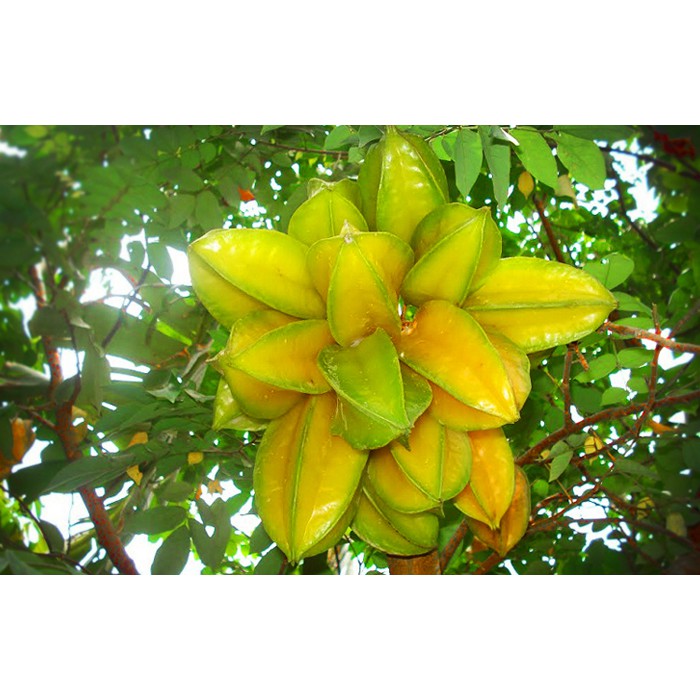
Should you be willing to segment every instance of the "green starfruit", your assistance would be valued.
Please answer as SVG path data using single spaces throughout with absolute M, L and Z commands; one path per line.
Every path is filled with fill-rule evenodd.
M 315 179 L 309 182 L 309 198 L 293 213 L 288 225 L 288 235 L 309 246 L 319 240 L 339 235 L 344 226 L 349 225 L 358 230 L 367 231 L 367 224 L 356 203 L 359 199 L 359 190 L 353 193 L 351 181 L 347 180 L 336 183 L 328 183 Z M 357 184 L 353 183 L 356 189 Z
M 448 201 L 448 192 L 446 176 L 438 158 L 427 143 L 418 137 L 389 126 L 381 140 L 370 148 L 360 169 L 358 181 L 362 198 L 362 210 L 371 230 L 388 231 L 409 243 L 417 224 L 432 210 Z

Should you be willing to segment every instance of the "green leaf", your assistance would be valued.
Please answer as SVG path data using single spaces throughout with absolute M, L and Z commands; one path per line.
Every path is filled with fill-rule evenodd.
M 186 565 L 190 554 L 190 534 L 187 526 L 183 525 L 172 532 L 163 542 L 156 553 L 151 568 L 151 574 L 156 575 L 176 575 L 180 574 Z
M 241 509 L 251 499 L 250 493 L 246 492 L 241 492 L 226 501 L 226 508 L 230 516 L 237 514 Z
M 594 381 L 603 378 L 618 369 L 617 360 L 613 354 L 605 354 L 604 356 L 597 357 L 589 362 L 589 369 L 576 375 L 575 380 L 582 383 Z
M 204 163 L 208 163 L 215 158 L 217 154 L 217 150 L 215 146 L 210 142 L 206 142 L 199 145 L 199 150 L 201 158 Z
M 615 471 L 618 472 L 630 475 L 648 477 L 654 479 L 658 479 L 659 475 L 657 472 L 645 466 L 634 460 L 626 458 L 617 458 L 615 461 Z
M 626 280 L 632 273 L 634 269 L 634 263 L 631 259 L 624 255 L 619 253 L 614 253 L 601 260 L 590 262 L 583 266 L 583 270 L 597 279 L 608 289 L 612 289 Z
M 11 493 L 21 495 L 26 502 L 30 503 L 43 494 L 49 492 L 49 485 L 61 469 L 67 465 L 66 459 L 52 460 L 47 459 L 41 463 L 13 471 L 7 480 Z
M 32 566 L 26 563 L 22 555 L 23 553 L 16 552 L 8 549 L 4 551 L 6 564 L 14 575 L 34 575 L 38 573 Z
M 559 158 L 575 179 L 593 189 L 601 189 L 605 186 L 606 172 L 605 160 L 599 147 L 592 141 L 572 136 L 566 133 L 560 132 L 553 135 L 557 143 L 557 154 Z
M 183 508 L 179 506 L 157 506 L 146 510 L 137 512 L 130 517 L 126 522 L 125 529 L 133 533 L 147 534 L 152 535 L 172 530 L 182 523 L 187 516 L 187 511 Z
M 613 406 L 616 404 L 621 404 L 627 402 L 627 390 L 617 386 L 612 386 L 603 392 L 603 397 L 600 403 L 601 406 Z
M 151 265 L 160 278 L 167 280 L 171 279 L 173 272 L 173 263 L 170 254 L 166 245 L 162 243 L 151 243 L 148 247 L 148 257 Z
M 640 316 L 638 317 L 623 317 L 616 320 L 615 323 L 626 327 L 648 330 L 654 330 L 654 322 L 649 316 Z M 634 333 L 631 332 L 626 334 L 620 334 L 629 337 L 633 337 Z
M 356 146 L 351 146 L 348 150 L 348 161 L 351 163 L 359 163 L 363 161 L 364 155 L 364 151 Z
M 638 368 L 647 365 L 653 359 L 654 351 L 644 348 L 624 348 L 618 352 L 618 360 L 621 367 L 628 368 Z
M 698 239 L 698 229 L 700 226 L 700 221 L 694 216 L 688 215 L 688 216 L 675 219 L 658 230 L 654 232 L 654 237 L 655 241 L 662 244 L 683 243 L 688 243 Z
M 358 145 L 361 149 L 373 142 L 378 140 L 382 137 L 383 133 L 377 126 L 367 125 L 359 126 L 358 135 Z
M 265 530 L 263 525 L 261 522 L 252 533 L 250 539 L 249 548 L 251 553 L 262 553 L 271 546 L 273 542 Z
M 217 200 L 213 193 L 209 190 L 205 190 L 196 195 L 195 212 L 195 217 L 200 226 L 206 231 L 213 229 L 221 228 L 225 217 Z
M 70 335 L 70 330 L 63 311 L 48 306 L 38 308 L 28 324 L 29 330 L 32 337 L 49 336 L 53 338 L 68 338 Z
M 171 502 L 180 502 L 186 500 L 194 492 L 194 485 L 187 482 L 181 481 L 169 481 L 162 487 L 158 489 L 158 496 L 160 500 Z
M 549 492 L 549 483 L 543 479 L 536 479 L 532 484 L 531 489 L 533 494 L 540 498 L 544 498 L 548 496 Z
M 83 486 L 96 487 L 110 481 L 124 472 L 126 467 L 123 459 L 118 460 L 113 457 L 102 455 L 96 456 L 84 457 L 70 463 L 58 472 L 48 485 L 46 491 L 67 493 L 74 491 Z
M 568 125 L 562 126 L 556 125 L 553 129 L 584 139 L 605 141 L 609 143 L 617 141 L 630 139 L 634 134 L 634 130 L 631 127 L 623 125 L 602 126 L 588 125 Z
M 556 190 L 559 186 L 557 164 L 551 149 L 544 138 L 539 132 L 528 129 L 517 128 L 510 131 L 511 135 L 520 143 L 514 149 L 518 157 L 525 168 L 533 177 Z
M 261 558 L 254 570 L 254 575 L 276 575 L 280 574 L 285 564 L 285 557 L 279 548 L 274 547 Z
M 628 294 L 616 290 L 613 294 L 618 302 L 618 311 L 639 312 L 643 313 L 647 316 L 651 316 L 652 312 L 650 308 L 644 304 L 638 299 Z
M 494 195 L 500 209 L 506 204 L 510 182 L 510 144 L 494 137 L 494 133 L 498 133 L 498 127 L 479 127 L 484 153 L 492 178 Z
M 174 228 L 179 226 L 183 223 L 194 213 L 196 200 L 194 195 L 185 193 L 179 193 L 169 200 L 168 215 L 168 223 L 169 227 Z
M 48 127 L 41 125 L 33 125 L 25 127 L 25 132 L 29 135 L 34 138 L 39 139 L 43 138 L 48 135 Z
M 643 394 L 648 393 L 649 387 L 645 378 L 641 377 L 632 377 L 627 381 L 627 386 L 629 390 L 637 393 L 638 394 Z
M 65 542 L 62 534 L 57 526 L 50 522 L 44 520 L 40 520 L 42 534 L 43 534 L 50 552 L 58 554 L 62 554 L 65 550 Z
M 609 387 L 603 394 L 601 402 L 601 406 L 606 406 L 626 403 L 628 394 L 624 388 L 618 387 Z
M 348 126 L 342 125 L 334 128 L 328 135 L 325 140 L 324 145 L 324 150 L 336 150 L 348 144 L 355 145 L 358 143 L 358 135 Z
M 80 392 L 76 400 L 77 406 L 89 412 L 93 417 L 101 414 L 104 389 L 110 382 L 110 365 L 101 346 L 94 342 L 90 342 L 86 348 L 83 365 L 81 372 Z
M 232 529 L 225 503 L 220 499 L 216 499 L 209 508 L 208 520 L 214 523 L 214 534 L 209 536 L 204 525 L 193 519 L 189 520 L 190 532 L 198 554 L 203 563 L 212 570 L 216 569 L 223 559 L 230 537 Z
M 550 466 L 549 482 L 552 482 L 560 477 L 566 469 L 570 462 L 573 455 L 573 450 L 568 450 L 558 455 L 552 459 Z
M 453 150 L 446 152 L 455 161 L 455 182 L 461 195 L 467 197 L 480 172 L 483 158 L 482 140 L 477 132 L 467 129 L 462 129 L 456 134 Z M 446 146 L 446 140 L 442 144 Z
M 265 125 L 261 127 L 261 129 L 260 134 L 263 135 L 272 131 L 282 128 L 283 125 Z

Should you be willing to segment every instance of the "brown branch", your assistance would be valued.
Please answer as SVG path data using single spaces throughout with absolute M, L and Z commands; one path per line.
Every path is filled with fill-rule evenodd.
M 127 574 L 137 574 L 138 572 L 117 534 L 101 499 L 93 490 L 83 487 L 78 490 L 94 525 L 98 541 L 105 550 L 109 558 L 120 573 Z M 55 429 L 68 460 L 73 461 L 80 458 L 82 454 L 76 443 L 72 422 L 74 401 L 77 396 L 78 385 L 69 400 L 57 405 Z M 64 380 L 58 351 L 50 337 L 41 336 L 50 370 L 50 396 L 53 396 L 55 389 Z M 38 308 L 47 306 L 46 294 L 39 268 L 35 265 L 30 268 L 30 275 Z
M 680 353 L 686 353 L 700 354 L 700 345 L 685 343 L 681 343 L 672 340 L 668 337 L 663 336 L 658 333 L 649 331 L 639 328 L 631 327 L 613 323 L 606 322 L 599 328 L 600 332 L 607 330 L 622 335 L 630 335 L 638 339 L 646 339 L 654 342 L 658 345 L 668 348 Z
M 458 547 L 461 543 L 469 530 L 466 519 L 463 519 L 460 523 L 457 529 L 445 546 L 439 557 L 439 563 L 440 573 L 444 572 L 455 553 Z
M 489 572 L 493 568 L 501 562 L 503 558 L 496 552 L 493 552 L 480 566 L 474 573 L 474 575 L 483 575 Z
M 574 423 L 571 415 L 571 409 L 572 403 L 570 391 L 570 375 L 573 359 L 574 349 L 573 347 L 574 343 L 570 343 L 567 348 L 564 365 L 563 376 L 561 385 L 564 401 L 564 426 L 567 427 Z
M 439 560 L 437 550 L 433 550 L 425 554 L 407 557 L 387 556 L 390 574 L 393 575 L 435 575 L 441 573 L 439 564 Z
M 615 407 L 601 411 L 578 422 L 560 429 L 550 434 L 515 460 L 517 465 L 522 466 L 537 461 L 537 457 L 546 449 L 572 434 L 579 432 L 584 428 L 605 420 L 611 420 L 620 418 L 644 411 L 647 407 L 647 403 L 637 403 L 622 407 Z M 700 389 L 682 395 L 667 397 L 654 402 L 654 408 L 690 402 L 700 399 Z
M 537 210 L 541 220 L 551 247 L 558 262 L 565 263 L 564 257 L 549 220 L 546 215 L 544 206 L 541 200 L 537 197 L 533 195 L 533 201 Z

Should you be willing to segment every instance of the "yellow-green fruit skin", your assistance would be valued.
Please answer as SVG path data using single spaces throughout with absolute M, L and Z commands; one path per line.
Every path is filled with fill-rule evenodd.
M 523 470 L 518 467 L 515 473 L 515 484 L 514 493 L 511 504 L 501 520 L 499 527 L 494 530 L 478 520 L 467 518 L 468 525 L 476 537 L 503 557 L 521 540 L 528 528 L 531 506 L 530 488 Z
M 259 431 L 264 429 L 267 424 L 266 420 L 255 419 L 245 414 L 238 403 L 233 396 L 226 380 L 222 377 L 219 382 L 214 403 L 212 427 L 215 430 L 219 430 L 230 429 L 242 431 Z
M 507 337 L 528 354 L 581 339 L 598 328 L 617 305 L 615 297 L 597 280 L 582 270 L 557 262 L 525 257 L 503 258 L 480 288 L 468 296 L 462 306 L 488 331 L 493 330 Z
M 288 235 L 309 246 L 321 239 L 339 235 L 343 227 L 348 224 L 361 231 L 367 231 L 367 224 L 360 211 L 351 200 L 344 196 L 339 188 L 321 187 L 295 211 L 288 224 Z
M 212 307 L 211 312 L 229 321 L 243 316 L 261 304 L 301 319 L 325 318 L 325 305 L 312 283 L 306 264 L 307 245 L 281 232 L 264 229 L 220 229 L 211 231 L 189 245 L 188 254 L 194 287 L 203 303 Z
M 453 203 L 438 207 L 421 220 L 413 234 L 411 244 L 415 252 L 416 262 L 404 281 L 402 292 L 405 299 L 410 303 L 418 306 L 430 299 L 443 299 L 459 305 L 463 302 L 470 291 L 476 289 L 495 268 L 500 258 L 502 246 L 500 234 L 488 208 L 475 209 L 465 204 Z
M 351 526 L 353 531 L 363 540 L 374 547 L 391 555 L 400 556 L 411 556 L 428 552 L 436 547 L 439 525 L 437 516 L 431 512 L 413 513 L 400 513 L 381 500 L 366 481 L 355 516 Z
M 463 491 L 457 495 L 453 501 L 455 506 L 466 515 L 482 522 L 493 529 L 498 527 L 512 500 L 515 486 L 515 465 L 511 449 L 501 428 L 490 430 L 468 432 L 472 450 L 472 459 L 470 481 Z
M 457 431 L 468 431 L 485 430 L 500 427 L 508 422 L 503 418 L 485 413 L 463 403 L 436 385 L 431 385 L 433 397 L 429 410 L 431 414 L 443 424 Z M 488 333 L 489 340 L 500 356 L 515 398 L 518 411 L 522 409 L 531 391 L 530 363 L 528 356 L 515 344 L 500 334 Z
M 270 423 L 259 446 L 253 476 L 256 507 L 268 533 L 292 563 L 298 562 L 321 545 L 327 547 L 332 532 L 340 537 L 349 523 L 348 509 L 355 507 L 355 500 L 369 453 L 353 449 L 342 439 L 331 435 L 330 428 L 337 401 L 332 393 L 307 397 L 280 418 Z
M 367 478 L 376 494 L 389 506 L 400 512 L 409 513 L 421 512 L 435 508 L 440 505 L 438 500 L 432 498 L 407 477 L 394 458 L 389 447 L 385 447 L 371 452 L 367 468 Z
M 389 231 L 409 243 L 417 225 L 430 211 L 448 201 L 448 192 L 446 176 L 438 158 L 427 143 L 417 136 L 397 130 L 393 127 L 387 127 L 386 133 L 378 143 L 371 147 L 361 168 L 358 179 L 362 200 L 362 209 L 370 230 Z
M 237 321 L 232 328 L 226 347 L 214 358 L 213 365 L 222 375 L 228 384 L 232 396 L 243 413 L 255 419 L 261 420 L 274 419 L 283 415 L 303 397 L 302 393 L 289 389 L 282 388 L 260 380 L 234 366 L 237 357 L 271 331 L 281 328 L 293 322 L 295 318 L 271 309 L 266 309 L 252 312 Z
M 418 311 L 412 323 L 405 328 L 398 343 L 399 356 L 403 362 L 434 384 L 440 387 L 462 402 L 477 409 L 501 418 L 506 422 L 514 422 L 519 416 L 514 395 L 501 358 L 482 329 L 469 314 L 454 305 L 442 300 L 433 300 L 425 303 Z

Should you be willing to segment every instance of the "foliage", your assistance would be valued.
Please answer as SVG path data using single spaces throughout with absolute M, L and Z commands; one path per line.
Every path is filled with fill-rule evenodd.
M 207 361 L 225 346 L 227 335 L 198 303 L 181 266 L 187 245 L 214 227 L 286 228 L 291 215 L 308 194 L 301 184 L 314 177 L 333 181 L 355 176 L 368 147 L 382 135 L 382 126 L 19 126 L 2 128 L 0 158 L 0 453 L 13 455 L 12 419 L 32 420 L 35 447 L 0 471 L 0 570 L 6 573 L 103 573 L 136 569 L 127 553 L 135 536 L 143 535 L 155 543 L 151 573 L 177 574 L 190 562 L 206 573 L 307 574 L 387 570 L 386 557 L 349 536 L 343 545 L 290 567 L 257 522 L 252 499 L 252 468 L 260 435 L 254 431 L 212 431 L 212 408 L 219 376 Z M 403 126 L 428 140 L 446 169 L 451 199 L 491 207 L 503 234 L 504 256 L 525 255 L 566 261 L 587 270 L 613 291 L 620 305 L 603 328 L 576 344 L 531 356 L 533 389 L 519 422 L 505 430 L 533 491 L 529 531 L 505 561 L 470 539 L 457 509 L 447 509 L 439 538 L 442 573 L 649 573 L 698 571 L 700 460 L 697 371 L 700 270 L 700 163 L 696 157 L 697 130 L 677 127 L 573 126 Z M 41 516 L 56 494 L 79 494 L 90 516 L 64 527 Z M 642 217 L 634 213 L 646 190 L 645 182 L 655 197 L 653 211 Z

